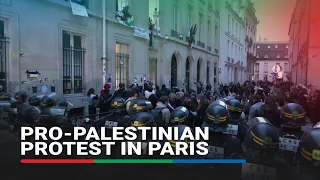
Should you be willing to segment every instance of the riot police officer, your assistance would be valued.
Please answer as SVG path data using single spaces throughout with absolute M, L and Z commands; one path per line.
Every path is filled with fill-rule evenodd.
M 234 98 L 230 98 L 228 99 L 227 99 L 225 103 L 226 103 L 228 109 L 229 117 L 229 123 L 233 125 L 238 126 L 238 134 L 234 134 L 237 136 L 238 136 L 242 141 L 245 135 L 244 124 L 244 122 L 241 117 L 242 110 L 242 106 L 239 100 L 238 100 Z
M 203 123 L 202 127 L 209 127 L 210 133 L 209 140 L 208 145 L 209 143 L 209 151 L 208 158 L 220 159 L 229 158 L 235 158 L 238 154 L 242 153 L 241 143 L 239 139 L 234 135 L 236 130 L 233 126 L 229 124 L 228 113 L 227 109 L 223 105 L 216 104 L 209 107 L 206 112 L 205 119 L 204 123 Z
M 28 100 L 29 105 L 35 106 L 36 107 L 40 107 L 41 102 L 39 97 L 38 97 L 34 95 L 35 96 L 31 96 Z
M 20 91 L 22 92 L 17 92 L 14 97 L 14 100 L 11 102 L 10 113 L 12 119 L 14 122 L 16 118 L 19 111 L 20 107 L 24 104 L 27 97 L 27 93 L 24 91 Z
M 280 138 L 279 153 L 282 158 L 288 163 L 294 165 L 297 161 L 297 152 L 299 145 L 299 138 L 300 140 L 304 132 L 300 129 L 306 124 L 305 113 L 304 109 L 298 104 L 294 103 L 290 103 L 283 106 L 281 113 L 280 134 Z
M 34 127 L 39 123 L 40 119 L 40 113 L 38 109 L 33 106 L 26 104 L 22 104 L 19 109 L 19 112 L 18 112 L 16 121 L 14 125 L 13 131 L 14 133 L 18 133 L 20 132 L 20 128 L 26 126 L 30 127 Z
M 242 179 L 287 179 L 286 175 L 287 169 L 286 164 L 277 154 L 279 146 L 279 133 L 277 129 L 270 122 L 264 118 L 260 117 L 256 117 L 251 119 L 247 122 L 247 133 L 244 141 L 242 145 L 244 158 L 248 162 L 242 165 L 242 171 L 241 175 Z
M 129 110 L 130 109 L 131 113 L 128 113 L 129 116 L 133 117 L 136 113 L 143 112 L 149 112 L 152 107 L 153 107 L 151 102 L 146 100 L 141 99 L 137 99 L 137 100 L 131 102 Z
M 72 122 L 68 120 L 67 116 L 66 118 L 67 107 L 63 107 L 56 106 L 56 102 L 50 97 L 49 96 L 45 96 L 41 98 L 40 102 L 41 118 L 39 122 L 38 126 L 43 126 L 49 128 L 53 127 L 54 126 L 58 126 L 66 130 L 66 131 L 70 129 Z
M 302 130 L 301 132 L 301 127 L 305 125 L 306 125 L 306 115 L 305 111 L 301 105 L 294 103 L 290 103 L 288 104 L 287 104 L 282 107 L 281 116 L 281 120 L 282 122 L 280 126 L 281 126 L 281 134 L 287 134 L 297 136 L 299 140 L 303 134 Z
M 135 114 L 134 115 L 131 120 L 130 125 L 137 128 L 140 127 L 157 127 L 156 123 L 154 122 L 152 114 L 148 112 L 139 112 Z M 148 143 L 147 143 L 144 141 L 142 141 L 142 136 L 141 131 L 137 131 L 136 134 L 137 134 L 137 138 L 135 142 L 142 142 L 141 146 L 142 148 L 142 156 L 145 158 L 152 158 L 152 156 L 148 156 Z M 148 139 L 145 141 L 152 141 L 152 131 L 147 131 L 146 138 Z
M 301 140 L 299 150 L 299 163 L 298 168 L 299 176 L 299 180 L 307 179 L 310 180 L 314 180 L 319 179 L 320 175 L 319 168 L 320 170 L 320 124 L 317 124 L 314 128 L 314 129 L 304 135 Z
M 220 105 L 226 108 L 227 110 L 228 108 L 225 102 L 225 99 L 219 99 L 209 104 L 209 107 L 213 105 Z
M 125 100 L 122 98 L 114 98 L 111 102 L 111 108 L 110 113 L 113 113 L 109 116 L 106 116 L 106 118 L 100 119 L 99 124 L 100 127 L 105 127 L 107 132 L 107 136 L 108 134 L 112 134 L 112 128 L 115 127 L 129 127 L 130 125 L 131 118 L 129 116 L 125 115 Z
M 182 106 L 180 106 L 178 107 L 172 111 L 170 115 L 170 119 L 169 126 L 173 126 L 179 124 L 183 124 L 189 126 L 190 126 L 194 123 L 188 121 L 189 111 L 187 110 L 188 109 Z

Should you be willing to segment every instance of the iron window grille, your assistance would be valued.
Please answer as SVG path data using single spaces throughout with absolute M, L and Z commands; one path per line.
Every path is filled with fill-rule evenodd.
M 124 83 L 127 87 L 128 85 L 128 70 L 129 54 L 121 53 L 116 53 L 116 89 L 118 89 L 120 83 Z
M 3 91 L 7 91 L 8 89 L 8 81 L 7 77 L 8 73 L 7 64 L 9 56 L 8 55 L 8 47 L 10 38 L 2 35 L 0 33 L 0 83 L 1 89 L 0 87 L 0 92 Z
M 86 49 L 81 46 L 81 36 L 76 35 L 72 35 L 66 32 L 63 32 L 63 94 L 82 93 L 84 89 L 83 86 L 84 63 L 85 57 Z

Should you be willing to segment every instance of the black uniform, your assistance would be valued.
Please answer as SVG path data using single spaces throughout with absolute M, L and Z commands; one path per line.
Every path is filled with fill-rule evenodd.
M 270 122 L 264 118 L 260 117 L 256 117 L 249 120 L 246 125 L 247 133 L 244 141 L 242 146 L 244 152 L 243 156 L 247 161 L 247 163 L 242 165 L 242 170 L 241 175 L 242 179 L 288 179 L 288 172 L 292 171 L 291 167 L 287 166 L 286 162 L 279 157 L 277 153 L 279 146 L 279 133 L 277 129 Z
M 215 104 L 210 106 L 206 111 L 205 120 L 202 126 L 203 128 L 208 127 L 210 132 L 208 144 L 209 144 L 209 155 L 205 158 L 222 159 L 230 159 L 237 158 L 238 155 L 242 153 L 241 143 L 240 139 L 233 135 L 233 130 L 234 130 L 233 126 L 229 124 L 228 113 L 227 109 L 223 106 L 219 104 Z M 230 171 L 234 171 L 235 169 L 239 169 L 239 166 L 225 165 L 218 165 L 220 166 L 213 165 L 218 168 L 220 172 L 225 171 L 227 167 Z
M 319 126 L 316 125 L 314 129 L 310 132 L 305 134 L 302 138 L 300 144 L 298 160 L 299 159 L 298 171 L 299 173 L 299 180 L 310 179 L 310 180 L 314 180 L 319 179 L 320 175 L 320 126 L 318 125 Z

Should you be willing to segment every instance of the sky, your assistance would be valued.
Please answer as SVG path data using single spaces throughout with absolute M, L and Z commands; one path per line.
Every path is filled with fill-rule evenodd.
M 261 39 L 266 38 L 270 41 L 288 41 L 289 39 L 288 35 L 289 27 L 291 16 L 293 12 L 296 0 L 251 0 L 254 2 L 254 6 L 256 10 L 256 15 L 259 21 L 257 28 L 257 41 L 260 35 Z

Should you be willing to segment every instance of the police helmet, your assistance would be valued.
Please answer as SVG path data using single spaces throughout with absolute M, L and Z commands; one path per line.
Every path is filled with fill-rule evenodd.
M 245 141 L 244 142 L 247 147 L 255 151 L 266 153 L 276 153 L 278 149 L 279 143 L 279 133 L 277 129 L 270 123 L 264 118 L 260 117 L 255 117 L 250 121 L 254 121 L 258 123 L 256 123 L 248 129 L 247 133 L 245 137 Z
M 188 126 L 181 124 L 177 124 L 179 125 L 172 126 L 174 131 L 177 131 L 178 129 L 178 137 L 179 141 L 171 140 L 164 138 L 165 141 L 169 142 L 172 147 L 174 148 L 176 147 L 176 143 L 179 142 L 184 142 L 188 144 L 188 148 L 190 145 L 191 140 L 186 138 L 182 138 L 182 135 L 185 130 L 186 129 L 188 128 L 191 133 L 194 134 L 194 131 Z
M 121 112 L 125 111 L 125 100 L 122 98 L 114 98 L 111 102 L 111 106 L 113 111 L 121 113 Z
M 25 101 L 27 97 L 27 93 L 24 91 L 19 91 L 21 92 L 17 92 L 15 95 L 15 99 L 20 102 L 25 102 Z
M 186 107 L 182 106 L 178 106 L 178 107 L 174 109 L 179 110 L 180 110 L 184 112 L 186 116 L 189 116 L 189 111 Z
M 36 96 L 31 96 L 28 100 L 29 105 L 35 106 L 39 106 L 40 104 L 40 99 Z
M 148 107 L 147 102 L 146 100 L 142 100 L 140 99 L 136 101 L 132 101 L 132 108 L 134 112 L 135 113 L 142 112 L 146 112 L 148 111 Z
M 11 95 L 9 93 L 5 92 L 1 92 L 0 95 L 0 101 L 10 101 L 11 97 Z
M 223 106 L 218 104 L 213 105 L 209 106 L 206 112 L 205 121 L 208 125 L 226 126 L 228 123 L 228 113 L 227 109 Z
M 301 105 L 294 103 L 289 103 L 282 107 L 281 117 L 282 117 L 283 124 L 282 126 L 288 127 L 286 126 L 295 127 L 300 127 L 305 125 L 306 123 L 306 115 L 305 111 Z
M 153 122 L 153 118 L 151 114 L 146 112 L 140 112 L 136 113 L 133 117 L 131 121 L 131 126 L 136 127 L 149 127 L 152 122 Z
M 224 100 L 220 99 L 215 101 L 211 103 L 210 103 L 209 107 L 213 105 L 220 105 L 226 108 L 227 110 L 228 108 Z
M 234 98 L 231 98 L 226 101 L 227 108 L 229 112 L 229 114 L 232 120 L 239 120 L 241 116 L 242 111 L 242 107 L 240 101 Z
M 320 129 L 318 128 L 317 128 L 305 134 L 302 138 L 300 142 L 300 157 L 299 155 L 300 163 L 303 165 L 309 166 L 313 167 L 320 166 Z
M 186 119 L 187 116 L 186 116 L 185 112 L 179 109 L 176 109 L 172 111 L 171 114 L 170 119 L 170 123 L 171 125 L 183 123 Z
M 45 96 L 41 98 L 41 103 L 40 103 L 42 107 L 51 107 L 55 105 L 54 100 L 47 96 Z

